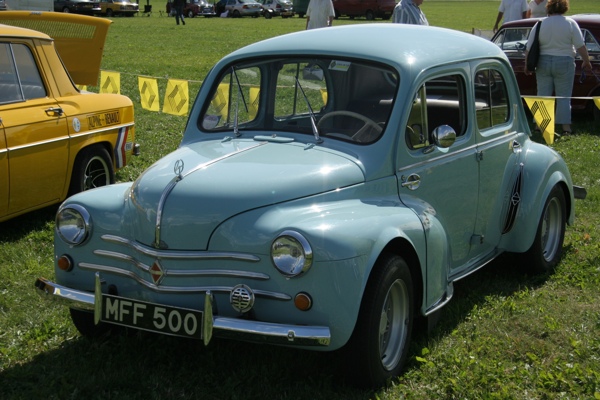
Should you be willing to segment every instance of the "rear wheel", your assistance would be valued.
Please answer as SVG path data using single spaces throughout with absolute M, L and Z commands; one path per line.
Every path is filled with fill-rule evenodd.
M 193 11 L 191 10 L 189 10 L 187 14 L 188 18 L 193 18 L 195 16 Z
M 112 9 L 107 9 L 106 14 L 107 17 L 113 17 L 114 14 Z
M 70 9 L 68 7 L 64 7 L 62 11 L 64 13 L 70 13 Z
M 355 378 L 368 387 L 379 387 L 383 385 L 390 379 L 400 374 L 407 356 L 413 323 L 414 305 L 413 285 L 410 271 L 405 261 L 400 257 L 389 254 L 383 256 L 377 263 L 370 279 L 364 295 L 356 327 L 348 345 L 349 356 L 351 357 L 352 372 Z
M 84 149 L 77 157 L 73 169 L 69 193 L 71 195 L 87 190 L 107 185 L 114 183 L 114 171 L 111 159 L 108 152 L 104 147 L 99 146 L 95 146 Z
M 367 10 L 366 14 L 365 15 L 366 19 L 369 20 L 374 20 L 374 14 L 372 10 Z
M 565 196 L 562 190 L 559 186 L 554 186 L 545 203 L 538 226 L 535 238 L 533 244 L 525 254 L 526 267 L 534 273 L 546 273 L 553 270 L 561 258 L 565 232 L 566 222 L 566 205 Z

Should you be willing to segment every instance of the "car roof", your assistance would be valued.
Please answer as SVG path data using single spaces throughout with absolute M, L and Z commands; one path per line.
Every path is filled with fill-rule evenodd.
M 65 66 L 75 83 L 85 85 L 93 85 L 97 84 L 101 63 L 103 49 L 109 25 L 113 22 L 107 19 L 67 13 L 31 11 L 2 11 L 0 15 L 0 24 L 11 25 L 2 27 L 6 30 L 0 31 L 0 35 L 14 36 L 11 32 L 15 33 L 19 32 L 27 37 L 53 39 L 57 50 Z
M 600 27 L 600 14 L 576 14 L 566 16 L 569 17 L 576 21 L 581 28 L 591 26 L 596 26 Z M 503 24 L 500 28 L 511 28 L 526 27 L 530 27 L 536 24 L 539 20 L 543 20 L 545 17 L 541 18 L 534 18 L 522 19 L 508 22 Z
M 418 71 L 437 65 L 474 59 L 493 57 L 507 59 L 502 50 L 490 41 L 461 31 L 435 27 L 401 24 L 383 23 L 379 24 L 349 25 L 301 31 L 265 40 L 242 48 L 225 57 L 220 64 L 233 62 L 240 58 L 268 56 L 274 54 L 304 55 L 356 57 L 395 65 L 400 69 Z
M 0 37 L 20 37 L 35 38 L 40 39 L 53 40 L 49 36 L 41 32 L 34 30 L 20 27 L 7 25 L 0 23 Z

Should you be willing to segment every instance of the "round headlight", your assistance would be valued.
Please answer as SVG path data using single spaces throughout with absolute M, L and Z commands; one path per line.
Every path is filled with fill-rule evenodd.
M 89 237 L 91 230 L 91 217 L 85 208 L 79 205 L 74 204 L 59 208 L 56 218 L 56 229 L 61 239 L 70 245 L 79 245 L 85 242 Z
M 279 237 L 274 240 L 271 246 L 271 255 L 272 261 L 279 272 L 286 276 L 291 277 L 298 276 L 308 271 L 312 264 L 312 250 L 307 240 L 300 234 L 294 231 L 284 231 Z

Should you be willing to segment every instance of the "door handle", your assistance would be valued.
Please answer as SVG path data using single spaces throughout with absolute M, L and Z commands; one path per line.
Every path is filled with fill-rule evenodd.
M 401 178 L 402 180 L 401 186 L 404 187 L 408 188 L 410 190 L 417 190 L 420 185 L 420 176 L 417 174 L 411 174 L 407 177 L 403 175 Z
M 521 144 L 516 140 L 515 139 L 512 143 L 512 147 L 513 153 L 517 153 L 521 151 Z
M 57 117 L 58 117 L 62 116 L 64 112 L 62 108 L 58 107 L 52 107 L 45 110 L 45 111 L 48 116 Z

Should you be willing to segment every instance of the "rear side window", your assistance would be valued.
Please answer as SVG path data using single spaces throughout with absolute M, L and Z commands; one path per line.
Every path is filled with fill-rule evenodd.
M 481 131 L 506 123 L 509 118 L 510 108 L 508 104 L 508 97 L 506 85 L 503 77 L 499 71 L 492 69 L 485 69 L 477 72 L 475 78 L 475 104 L 478 128 Z
M 7 103 L 45 97 L 47 93 L 44 86 L 37 66 L 30 50 L 27 46 L 20 44 L 0 43 L 0 103 Z

